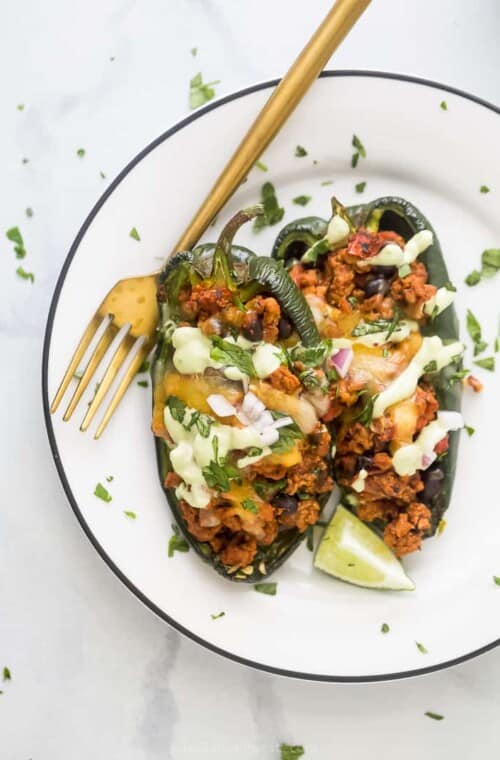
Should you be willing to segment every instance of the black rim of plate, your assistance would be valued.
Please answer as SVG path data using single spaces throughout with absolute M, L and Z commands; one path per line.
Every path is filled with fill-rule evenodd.
M 159 145 L 183 128 L 212 110 L 219 108 L 230 102 L 262 90 L 273 88 L 279 83 L 280 79 L 273 79 L 241 90 L 216 100 L 177 123 L 153 141 L 131 160 L 112 182 L 94 206 L 79 231 L 66 258 L 56 284 L 49 311 L 44 340 L 42 364 L 42 386 L 44 417 L 53 458 L 63 487 L 70 504 L 85 534 L 100 556 L 119 579 L 141 602 L 167 623 L 192 640 L 210 650 L 235 662 L 273 674 L 312 681 L 342 683 L 363 683 L 389 681 L 419 676 L 441 670 L 462 663 L 494 648 L 500 644 L 498 639 L 478 649 L 453 659 L 427 667 L 394 673 L 359 676 L 342 676 L 315 674 L 287 670 L 250 660 L 218 647 L 187 629 L 157 606 L 134 585 L 113 561 L 98 541 L 81 513 L 69 483 L 59 454 L 51 418 L 48 391 L 48 365 L 53 325 L 59 299 L 67 273 L 82 239 L 93 220 L 115 189 L 135 166 Z M 358 70 L 323 71 L 320 78 L 339 77 L 358 77 L 387 79 L 419 85 L 460 96 L 500 115 L 500 108 L 480 98 L 459 89 L 432 81 L 407 75 L 383 72 Z

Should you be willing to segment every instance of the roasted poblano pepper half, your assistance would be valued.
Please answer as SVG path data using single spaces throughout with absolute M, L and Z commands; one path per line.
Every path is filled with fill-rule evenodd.
M 258 257 L 247 249 L 232 244 L 233 238 L 240 225 L 261 212 L 261 207 L 254 207 L 238 213 L 225 227 L 217 243 L 200 245 L 192 251 L 180 252 L 167 263 L 158 278 L 159 339 L 152 367 L 154 395 L 153 431 L 156 435 L 157 456 L 160 478 L 170 507 L 182 533 L 192 548 L 221 575 L 233 581 L 254 582 L 268 576 L 286 560 L 306 536 L 295 528 L 281 528 L 270 545 L 258 547 L 250 566 L 236 570 L 223 562 L 207 540 L 198 540 L 189 530 L 183 515 L 175 487 L 165 486 L 166 478 L 173 470 L 170 454 L 172 449 L 165 432 L 163 420 L 165 406 L 173 396 L 182 398 L 180 402 L 191 408 L 196 407 L 187 389 L 191 375 L 181 377 L 173 367 L 174 351 L 171 339 L 172 333 L 179 323 L 186 325 L 186 315 L 182 313 L 181 300 L 193 287 L 202 283 L 210 287 L 225 289 L 233 294 L 232 303 L 244 311 L 248 302 L 257 295 L 273 296 L 278 302 L 287 325 L 285 342 L 287 346 L 299 341 L 304 347 L 315 346 L 321 341 L 309 308 L 302 294 L 292 281 L 282 264 L 267 257 Z M 200 421 L 208 411 L 206 396 L 215 393 L 223 382 L 229 399 L 233 391 L 241 396 L 241 382 L 224 378 L 215 369 L 196 376 Z M 269 503 L 283 487 L 283 482 L 260 478 L 259 486 L 264 500 Z M 327 495 L 316 499 L 323 506 Z
M 350 231 L 363 228 L 372 232 L 391 231 L 398 233 L 406 241 L 421 230 L 430 230 L 433 234 L 433 243 L 419 258 L 426 266 L 430 283 L 439 288 L 450 287 L 448 272 L 437 236 L 428 220 L 413 204 L 403 198 L 386 196 L 367 203 L 345 208 L 334 198 L 332 202 L 333 215 L 337 214 L 347 221 Z M 285 226 L 279 234 L 273 247 L 272 256 L 285 263 L 288 268 L 299 260 L 304 266 L 314 266 L 330 248 L 327 243 L 328 222 L 315 217 L 294 221 Z M 446 454 L 421 473 L 425 488 L 419 497 L 431 511 L 431 528 L 427 535 L 434 534 L 450 501 L 457 460 L 459 432 L 450 432 L 449 437 L 449 447 Z M 426 379 L 433 387 L 442 410 L 459 411 L 461 398 L 461 382 L 453 382 L 453 374 L 462 367 L 458 356 L 456 361 L 440 371 L 426 375 Z M 422 335 L 437 335 L 447 344 L 459 339 L 458 324 L 454 307 L 451 305 L 421 328 Z

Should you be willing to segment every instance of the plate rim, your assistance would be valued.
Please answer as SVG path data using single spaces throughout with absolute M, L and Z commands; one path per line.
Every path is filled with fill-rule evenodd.
M 180 120 L 152 141 L 131 159 L 112 181 L 88 213 L 71 246 L 60 271 L 51 300 L 44 334 L 42 358 L 42 396 L 45 425 L 52 456 L 66 497 L 84 533 L 98 554 L 108 567 L 134 596 L 162 620 L 193 641 L 214 653 L 245 666 L 276 675 L 314 682 L 339 683 L 371 683 L 400 680 L 424 675 L 455 666 L 489 651 L 500 645 L 500 637 L 484 646 L 455 658 L 426 667 L 391 673 L 382 673 L 370 675 L 342 676 L 304 672 L 284 669 L 243 657 L 218 646 L 186 628 L 151 601 L 124 573 L 115 563 L 97 539 L 83 515 L 74 496 L 60 457 L 51 417 L 48 390 L 48 366 L 55 315 L 68 270 L 88 228 L 106 201 L 132 169 L 159 145 L 191 123 L 213 110 L 233 101 L 262 90 L 274 88 L 281 79 L 276 78 L 254 84 L 218 98 Z M 428 79 L 405 74 L 373 70 L 352 69 L 324 70 L 318 78 L 346 78 L 353 77 L 392 80 L 420 85 L 456 95 L 479 105 L 500 116 L 500 108 L 492 103 L 461 89 Z

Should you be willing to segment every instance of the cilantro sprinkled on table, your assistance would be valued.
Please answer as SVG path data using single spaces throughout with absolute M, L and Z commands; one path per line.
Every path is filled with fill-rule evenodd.
M 325 180 L 320 183 L 322 187 L 323 186 L 328 186 L 333 184 L 333 180 Z
M 297 145 L 295 149 L 295 154 L 294 152 L 295 157 L 304 157 L 308 155 L 308 151 L 302 146 L 301 145 Z
M 284 215 L 284 209 L 279 206 L 274 185 L 269 182 L 265 182 L 261 189 L 261 200 L 264 207 L 264 214 L 257 216 L 254 221 L 253 228 L 256 232 L 266 226 L 272 226 L 280 222 Z
M 451 375 L 448 379 L 448 385 L 451 389 L 457 382 L 464 380 L 467 375 L 469 375 L 470 371 L 469 369 L 463 369 L 457 371 Z
M 220 618 L 225 616 L 225 612 L 223 611 L 222 611 L 218 613 L 211 613 L 210 616 L 212 620 L 216 620 Z
M 481 185 L 480 188 L 480 193 L 485 194 L 486 194 L 490 192 L 490 188 L 489 187 L 485 185 Z
M 25 280 L 28 280 L 32 283 L 34 283 L 35 279 L 34 273 L 25 271 L 23 267 L 19 266 L 16 270 L 16 274 L 21 278 Z
M 357 183 L 355 186 L 355 189 L 357 193 L 363 193 L 367 184 L 366 181 L 362 181 L 364 182 Z
M 495 357 L 488 357 L 478 360 L 474 361 L 474 364 L 479 367 L 492 372 L 495 371 Z
M 444 716 L 440 714 L 431 711 L 427 711 L 423 714 L 428 717 L 434 720 L 439 721 L 443 720 Z
M 11 672 L 9 668 L 6 666 L 4 666 L 3 669 L 3 682 L 12 680 Z
M 25 107 L 25 105 L 23 104 L 18 104 L 17 106 L 17 110 L 20 111 L 24 111 Z
M 142 239 L 141 238 L 135 226 L 130 230 L 129 235 L 130 237 L 137 241 L 139 241 Z
M 481 260 L 481 270 L 473 270 L 465 279 L 465 283 L 470 286 L 475 286 L 483 279 L 488 279 L 494 276 L 500 268 L 500 249 L 487 249 L 482 253 Z
M 134 511 L 124 510 L 124 515 L 131 519 L 135 520 L 137 517 L 136 513 Z
M 190 107 L 193 110 L 207 103 L 215 97 L 215 92 L 213 86 L 220 83 L 220 80 L 216 80 L 208 83 L 203 83 L 201 71 L 193 77 L 190 81 L 189 101 Z
M 137 380 L 137 385 L 144 388 L 148 388 L 149 384 L 147 380 L 139 380 L 138 382 Z
M 280 760 L 297 760 L 305 754 L 304 746 L 300 745 L 291 745 L 283 743 L 280 746 Z
M 475 432 L 475 428 L 472 427 L 467 425 L 464 425 L 464 428 L 470 438 Z
M 34 213 L 32 208 L 28 207 L 27 207 L 25 211 L 26 216 L 29 218 L 33 217 Z
M 265 594 L 274 596 L 277 592 L 277 582 L 264 582 L 262 583 L 256 583 L 253 588 L 257 592 Z
M 294 204 L 302 206 L 306 206 L 311 200 L 311 196 L 307 195 L 301 195 L 294 198 L 293 201 Z
M 192 47 L 194 48 L 191 48 L 190 52 L 193 57 L 196 57 L 198 50 L 198 48 L 196 47 Z
M 168 545 L 168 557 L 171 558 L 173 557 L 175 551 L 185 553 L 189 551 L 189 546 L 185 539 L 179 535 L 179 529 L 176 525 L 172 525 L 173 534 L 170 539 Z
M 6 236 L 10 241 L 14 243 L 14 251 L 16 255 L 16 258 L 21 259 L 25 258 L 27 253 L 21 233 L 18 226 L 7 229 Z
M 476 356 L 487 348 L 488 344 L 482 340 L 482 329 L 477 319 L 469 308 L 467 311 L 466 319 L 467 331 L 474 344 L 474 356 Z
M 415 642 L 416 645 L 419 651 L 423 654 L 427 654 L 428 652 L 427 648 L 421 643 L 419 642 Z
M 440 104 L 440 108 L 445 111 L 447 110 L 447 102 L 443 100 Z
M 86 153 L 85 149 L 81 148 L 80 148 L 78 149 L 77 149 L 76 153 L 79 158 L 83 158 L 84 157 Z
M 96 486 L 94 491 L 94 495 L 98 498 L 108 503 L 112 501 L 112 496 L 104 486 L 99 482 L 98 482 Z
M 390 631 L 390 628 L 388 624 L 387 623 L 383 623 L 381 626 L 381 633 L 386 634 Z
M 114 476 L 110 475 L 106 476 L 106 481 L 108 482 L 112 482 L 114 480 Z
M 351 161 L 351 165 L 354 169 L 357 165 L 360 157 L 366 158 L 367 153 L 365 148 L 360 139 L 353 133 L 352 142 L 352 147 L 356 149 L 352 156 Z
M 498 576 L 493 576 L 493 580 L 495 584 L 496 585 L 500 586 L 500 577 Z
M 267 172 L 268 170 L 268 166 L 261 161 L 259 160 L 255 162 L 255 167 L 264 172 Z

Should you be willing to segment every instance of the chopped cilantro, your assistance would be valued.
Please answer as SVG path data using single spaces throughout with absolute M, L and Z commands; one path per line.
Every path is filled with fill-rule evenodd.
M 432 360 L 429 362 L 423 367 L 424 373 L 428 373 L 437 371 L 437 362 L 436 360 Z
M 453 387 L 456 383 L 462 380 L 470 373 L 470 369 L 463 369 L 457 371 L 451 375 L 448 379 L 448 383 L 449 387 Z
M 291 745 L 283 743 L 280 746 L 280 760 L 297 760 L 305 754 L 305 751 L 302 745 Z
M 322 187 L 323 186 L 328 186 L 333 184 L 333 181 L 331 180 L 325 180 L 320 183 Z
M 353 133 L 352 142 L 352 147 L 356 149 L 352 156 L 351 161 L 351 165 L 353 169 L 357 166 L 360 156 L 366 159 L 366 150 L 360 139 Z
M 9 668 L 6 666 L 4 666 L 3 669 L 3 682 L 12 680 L 11 672 Z
M 241 505 L 245 510 L 250 512 L 254 514 L 258 514 L 259 510 L 258 506 L 257 505 L 252 499 L 248 498 L 247 498 L 242 501 Z
M 25 248 L 23 238 L 18 226 L 10 228 L 6 231 L 6 236 L 10 241 L 14 243 L 14 251 L 16 255 L 16 258 L 21 259 L 25 258 L 27 252 Z
M 474 361 L 474 364 L 482 368 L 493 372 L 495 369 L 495 357 L 488 357 L 478 360 Z
M 269 595 L 276 595 L 277 591 L 277 582 L 265 582 L 263 583 L 256 583 L 253 588 L 257 592 Z
M 173 558 L 175 550 L 176 551 L 185 553 L 189 551 L 189 545 L 185 539 L 180 536 L 179 529 L 176 525 L 172 525 L 173 534 L 169 540 L 167 553 L 169 558 Z
M 259 160 L 255 162 L 255 167 L 264 172 L 267 172 L 268 170 L 268 166 L 261 161 Z
M 136 227 L 134 227 L 130 230 L 129 235 L 130 237 L 137 241 L 140 241 L 141 239 Z
M 86 153 L 85 149 L 81 148 L 80 148 L 78 149 L 77 149 L 76 153 L 79 158 L 83 158 L 84 157 Z
M 19 266 L 16 270 L 16 274 L 23 279 L 32 281 L 30 283 L 34 283 L 35 278 L 34 274 L 30 272 L 26 272 L 22 266 Z
M 265 182 L 261 189 L 261 198 L 264 209 L 264 213 L 256 217 L 253 224 L 253 229 L 257 231 L 266 226 L 271 226 L 276 224 L 281 221 L 285 213 L 283 208 L 279 206 L 274 186 L 271 182 Z
M 495 584 L 496 585 L 500 586 L 500 577 L 498 576 L 493 576 L 493 580 Z
M 479 283 L 481 279 L 481 272 L 477 270 L 473 270 L 465 279 L 465 283 L 470 286 L 473 286 Z
M 421 643 L 419 642 L 415 642 L 418 649 L 422 654 L 427 654 L 428 652 L 428 651 L 425 646 Z
M 124 515 L 131 519 L 135 520 L 137 517 L 136 513 L 133 511 L 124 510 Z
M 230 342 L 221 338 L 220 336 L 211 335 L 212 345 L 210 356 L 214 361 L 220 362 L 226 366 L 234 366 L 242 372 L 249 376 L 256 377 L 256 372 L 250 354 L 244 349 L 236 344 Z
M 464 428 L 470 438 L 475 432 L 475 430 L 473 427 L 466 425 L 464 425 Z
M 359 160 L 359 153 L 355 153 L 352 155 L 351 162 L 351 166 L 352 168 L 356 168 L 357 165 Z
M 306 347 L 299 343 L 288 351 L 289 357 L 292 362 L 300 362 L 307 367 L 316 367 L 321 364 L 326 358 L 327 354 L 331 347 L 330 341 L 326 340 L 314 346 Z
M 111 494 L 107 490 L 101 483 L 97 483 L 94 491 L 94 495 L 98 498 L 108 503 L 111 502 L 112 498 Z
M 210 616 L 212 620 L 215 620 L 225 616 L 225 612 L 223 611 L 220 612 L 215 614 L 213 612 Z
M 389 632 L 390 630 L 390 628 L 388 624 L 387 623 L 383 623 L 381 626 L 381 632 L 385 634 Z
M 368 398 L 361 412 L 357 417 L 356 420 L 366 427 L 368 427 L 372 420 L 374 404 L 378 395 L 377 393 L 376 395 L 368 397 Z
M 293 201 L 294 204 L 302 206 L 306 206 L 311 200 L 311 196 L 307 195 L 301 195 L 294 198 Z
M 488 279 L 494 276 L 500 269 L 500 249 L 487 249 L 483 251 L 481 258 L 481 270 L 474 270 L 466 277 L 465 281 L 469 286 L 473 286 L 479 283 L 483 279 Z
M 150 385 L 149 384 L 147 380 L 139 380 L 138 382 L 137 380 L 137 385 L 141 387 L 146 388 Z
M 301 145 L 297 145 L 295 149 L 295 154 L 293 154 L 297 157 L 304 157 L 308 155 L 308 151 L 302 146 Z
M 34 213 L 32 208 L 28 207 L 25 211 L 26 216 L 29 218 L 33 217 Z
M 441 109 L 445 111 L 447 110 L 447 102 L 443 100 L 440 104 Z
M 443 720 L 444 716 L 440 714 L 431 711 L 427 711 L 423 714 L 428 717 L 434 720 L 439 721 Z
M 500 269 L 500 249 L 486 249 L 482 254 L 482 263 L 483 267 L 490 267 L 495 270 Z
M 364 182 L 357 183 L 355 186 L 355 189 L 357 193 L 363 193 L 367 184 L 366 181 L 362 181 Z
M 474 357 L 486 349 L 488 344 L 482 340 L 482 331 L 479 322 L 470 309 L 468 308 L 466 318 L 467 331 L 474 344 Z
M 20 111 L 24 111 L 25 105 L 23 104 L 18 104 L 17 106 L 17 110 Z
M 216 489 L 223 493 L 230 491 L 230 481 L 235 480 L 239 481 L 240 474 L 238 470 L 223 459 L 219 460 L 218 449 L 218 438 L 214 435 L 212 439 L 212 443 L 214 455 L 214 459 L 206 466 L 202 468 L 202 474 L 208 486 Z
M 169 396 L 166 402 L 166 404 L 169 409 L 171 415 L 174 420 L 182 424 L 185 416 L 186 410 L 186 404 L 182 400 L 175 396 Z
M 481 185 L 480 188 L 480 193 L 485 194 L 486 194 L 490 192 L 490 188 L 489 187 L 485 185 Z
M 221 80 L 217 80 L 207 83 L 203 83 L 202 74 L 198 72 L 190 81 L 189 100 L 190 108 L 195 109 L 203 105 L 211 100 L 215 97 L 215 90 L 213 89 L 213 85 L 219 84 Z
M 190 52 L 193 57 L 196 57 L 198 51 L 197 47 L 192 47 L 194 48 L 191 48 Z
M 114 480 L 114 476 L 110 475 L 106 476 L 106 481 L 108 482 L 112 482 Z
M 293 423 L 279 428 L 279 439 L 271 448 L 273 453 L 280 454 L 287 452 L 294 446 L 297 439 L 302 439 L 304 436 L 300 429 L 295 422 Z M 275 420 L 285 415 L 274 411 L 270 411 Z

